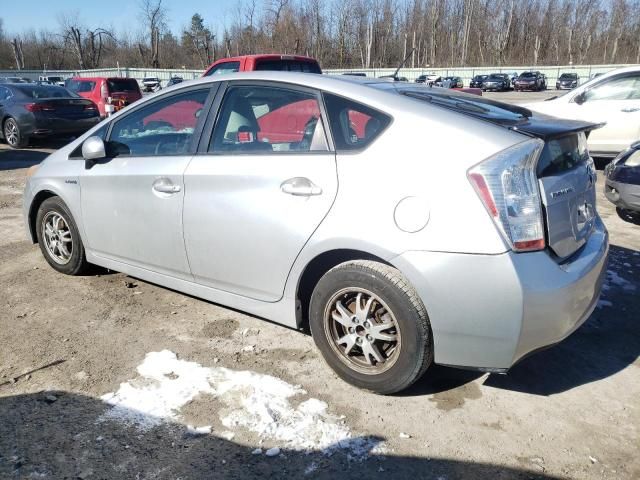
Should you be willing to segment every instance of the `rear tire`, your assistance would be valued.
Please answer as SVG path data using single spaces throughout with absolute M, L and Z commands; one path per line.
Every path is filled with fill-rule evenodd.
M 423 375 L 433 360 L 433 343 L 430 325 L 426 310 L 416 291 L 396 268 L 377 262 L 360 260 L 343 263 L 330 270 L 320 279 L 313 292 L 310 307 L 310 325 L 313 338 L 328 365 L 345 381 L 355 386 L 381 394 L 391 394 L 407 388 Z
M 74 220 L 66 204 L 58 197 L 53 196 L 47 199 L 41 204 L 38 210 L 35 225 L 38 243 L 45 259 L 56 271 L 69 275 L 79 275 L 87 271 L 90 264 L 86 260 L 84 247 Z
M 16 149 L 25 147 L 28 143 L 28 137 L 24 136 L 20 130 L 20 128 L 16 120 L 10 117 L 5 120 L 3 127 L 3 133 L 5 140 L 10 147 Z

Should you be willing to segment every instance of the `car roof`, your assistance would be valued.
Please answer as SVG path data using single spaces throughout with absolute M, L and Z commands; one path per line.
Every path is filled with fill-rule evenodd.
M 306 61 L 311 62 L 318 63 L 316 59 L 312 57 L 305 56 L 299 55 L 275 54 L 252 54 L 248 55 L 244 55 L 224 58 L 218 60 L 214 63 L 230 61 L 239 61 L 243 59 L 253 58 L 254 59 L 283 60 L 291 60 Z

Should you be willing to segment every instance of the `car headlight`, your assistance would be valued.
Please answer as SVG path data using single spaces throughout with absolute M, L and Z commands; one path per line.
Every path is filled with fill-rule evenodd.
M 635 150 L 624 162 L 625 166 L 634 167 L 640 166 L 640 150 Z

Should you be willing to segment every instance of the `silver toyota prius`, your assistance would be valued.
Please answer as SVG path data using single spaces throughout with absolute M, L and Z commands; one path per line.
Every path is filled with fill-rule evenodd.
M 59 272 L 76 276 L 92 263 L 268 319 L 292 328 L 310 331 L 327 364 L 348 383 L 386 395 L 407 388 L 434 363 L 503 373 L 527 354 L 563 340 L 584 322 L 596 305 L 606 267 L 609 236 L 595 208 L 595 170 L 586 146 L 589 133 L 599 125 L 544 116 L 525 109 L 441 88 L 346 77 L 275 72 L 252 72 L 199 79 L 166 89 L 118 112 L 32 169 L 24 193 L 24 214 L 32 242 L 38 243 L 47 262 Z

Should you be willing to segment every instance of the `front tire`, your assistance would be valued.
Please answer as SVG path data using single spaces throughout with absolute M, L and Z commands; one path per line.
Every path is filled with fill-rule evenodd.
M 25 147 L 28 143 L 28 138 L 23 135 L 18 124 L 15 119 L 10 117 L 5 120 L 3 127 L 3 133 L 5 140 L 10 147 L 16 149 Z
M 79 275 L 87 271 L 89 264 L 86 259 L 84 247 L 74 220 L 66 204 L 58 197 L 50 197 L 43 202 L 37 212 L 36 223 L 37 240 L 43 255 L 50 266 L 59 272 L 69 275 Z
M 328 365 L 345 381 L 355 386 L 381 394 L 391 394 L 407 388 L 423 375 L 433 360 L 433 344 L 430 325 L 426 310 L 416 291 L 398 270 L 382 263 L 360 260 L 340 264 L 326 273 L 315 286 L 310 305 L 310 325 L 313 338 Z

